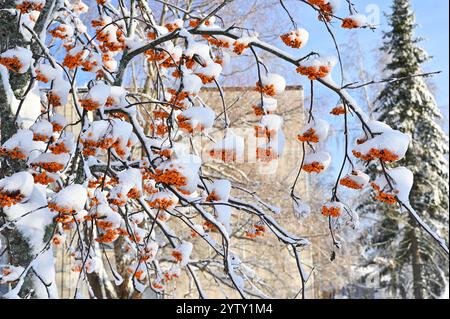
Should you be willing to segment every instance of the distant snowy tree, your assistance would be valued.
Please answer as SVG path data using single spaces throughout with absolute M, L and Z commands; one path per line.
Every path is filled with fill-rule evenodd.
M 398 163 L 410 168 L 414 174 L 414 183 L 410 195 L 410 202 L 420 216 L 442 236 L 448 240 L 449 170 L 445 156 L 448 152 L 448 138 L 437 123 L 441 116 L 438 106 L 423 77 L 408 77 L 409 75 L 421 73 L 421 65 L 429 59 L 425 51 L 419 46 L 420 38 L 414 36 L 415 16 L 411 9 L 409 0 L 394 0 L 393 11 L 389 18 L 391 30 L 384 35 L 385 42 L 381 50 L 391 58 L 386 70 L 392 78 L 406 78 L 405 80 L 389 82 L 382 91 L 376 101 L 375 110 L 379 120 L 411 136 L 411 143 L 405 158 Z M 378 265 L 381 276 L 381 287 L 386 288 L 391 297 L 437 298 L 443 293 L 448 279 L 448 260 L 424 234 L 419 231 L 416 222 L 405 214 L 399 214 L 393 206 L 370 201 L 360 206 L 360 210 L 366 213 L 375 212 L 379 220 L 364 234 L 369 236 L 367 249 L 369 264 Z

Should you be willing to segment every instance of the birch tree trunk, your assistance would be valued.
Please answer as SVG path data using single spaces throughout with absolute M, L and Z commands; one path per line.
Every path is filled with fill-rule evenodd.
M 30 72 L 23 74 L 19 74 L 8 71 L 5 67 L 0 65 L 0 139 L 2 144 L 16 133 L 19 127 L 15 120 L 16 116 L 12 103 L 11 94 L 12 92 L 17 100 L 21 99 L 29 86 L 31 77 Z M 20 15 L 6 10 L 11 9 L 15 9 L 15 0 L 5 0 L 0 3 L 0 48 L 0 53 L 17 46 L 27 47 L 29 44 L 21 34 L 18 26 Z M 26 267 L 32 260 L 31 249 L 26 239 L 17 229 L 11 229 L 7 234 L 8 255 L 7 258 L 9 263 Z M 0 160 L 0 178 L 11 175 L 16 172 L 26 169 L 25 161 L 19 160 L 12 160 L 2 157 Z M 49 0 L 46 3 L 35 25 L 34 30 L 38 35 L 45 27 L 49 18 L 55 10 L 55 6 L 56 0 Z M 33 291 L 33 272 L 29 271 L 23 287 L 23 296 L 27 295 Z M 5 215 L 2 208 L 0 214 L 0 227 L 6 220 Z M 30 48 L 35 56 L 40 48 L 36 45 Z

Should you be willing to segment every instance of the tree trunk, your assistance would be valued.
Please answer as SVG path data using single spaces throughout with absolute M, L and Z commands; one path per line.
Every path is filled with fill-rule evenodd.
M 30 72 L 23 74 L 17 74 L 9 71 L 1 65 L 3 71 L 0 75 L 0 140 L 2 144 L 14 134 L 18 131 L 18 126 L 14 119 L 17 114 L 13 114 L 11 102 L 9 98 L 10 90 L 12 90 L 16 98 L 21 98 L 25 92 L 30 82 Z M 4 0 L 1 5 L 2 11 L 0 11 L 0 52 L 19 46 L 23 47 L 27 47 L 29 43 L 25 40 L 19 30 L 18 25 L 19 14 L 13 13 L 6 10 L 11 9 L 15 9 L 15 0 Z M 31 247 L 25 237 L 16 229 L 12 229 L 7 232 L 9 243 L 9 262 L 14 265 L 19 265 L 25 267 L 32 261 Z M 3 156 L 0 161 L 0 178 L 11 175 L 15 173 L 27 169 L 26 162 L 22 160 L 9 160 Z M 37 21 L 34 29 L 38 34 L 43 29 L 50 15 L 56 10 L 54 6 L 56 0 L 49 0 L 45 4 Z M 28 272 L 25 282 L 23 286 L 21 296 L 27 295 L 33 288 L 32 272 Z M 30 49 L 35 51 L 41 49 L 36 45 Z M 5 220 L 3 217 L 0 221 L 0 227 Z M 4 218 L 3 210 L 0 213 Z M 6 87 L 3 83 L 8 83 Z M 35 54 L 41 52 L 32 52 Z
M 417 233 L 418 230 L 416 225 L 414 222 L 413 228 L 411 232 L 411 256 L 413 275 L 413 283 L 414 299 L 424 299 L 424 292 L 422 272 L 422 268 Z
M 21 94 L 28 84 L 29 74 L 20 75 L 10 72 L 2 66 L 3 70 L 0 74 L 0 139 L 2 144 L 14 134 L 16 133 L 18 128 L 14 120 L 15 114 L 12 113 L 9 97 L 10 90 L 17 94 Z M 24 40 L 17 27 L 17 16 L 7 11 L 0 11 L 0 19 L 2 22 L 0 25 L 0 53 L 16 46 L 21 46 L 25 45 Z M 27 241 L 17 229 L 7 231 L 6 235 L 9 241 L 9 251 L 8 262 L 14 265 L 19 265 L 26 267 L 31 261 L 30 247 Z M 25 162 L 21 160 L 9 160 L 3 156 L 0 165 L 0 178 L 11 175 L 26 168 Z M 28 275 L 23 288 L 25 295 L 32 287 L 32 280 L 28 280 L 31 275 L 31 271 L 29 277 Z M 15 7 L 14 0 L 6 1 L 2 4 L 2 9 L 9 9 Z M 1 212 L 2 217 L 0 225 L 5 222 L 3 210 Z M 9 87 L 4 85 L 4 83 L 9 83 Z

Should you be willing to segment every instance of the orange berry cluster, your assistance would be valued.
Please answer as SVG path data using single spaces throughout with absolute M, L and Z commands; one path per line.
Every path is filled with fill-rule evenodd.
M 48 31 L 54 38 L 65 39 L 67 38 L 66 29 L 63 25 L 60 25 L 53 29 Z
M 54 154 L 59 155 L 57 154 L 67 153 L 70 151 L 63 142 L 58 142 L 49 146 L 49 150 Z
M 204 128 L 202 125 L 198 124 L 197 126 L 193 127 L 190 122 L 192 120 L 191 119 L 180 114 L 180 115 L 177 116 L 178 124 L 179 128 L 184 130 L 191 134 L 192 134 L 195 132 L 200 131 L 200 132 L 204 130 Z
M 377 192 L 377 194 L 374 198 L 379 201 L 392 205 L 398 202 L 395 195 L 383 192 L 383 191 L 378 185 L 373 182 L 372 181 L 371 185 L 376 192 Z M 399 192 L 394 190 L 393 193 L 397 193 Z
M 306 1 L 312 5 L 317 6 L 321 12 L 323 16 L 319 15 L 319 19 L 321 20 L 324 18 L 327 22 L 331 21 L 332 15 L 332 8 L 330 4 L 324 0 L 308 0 Z
M 48 83 L 49 80 L 38 70 L 35 70 L 36 74 L 36 80 L 44 83 Z
M 341 115 L 346 113 L 346 111 L 344 107 L 345 106 L 340 105 L 335 107 L 331 110 L 330 114 L 337 116 Z
M 341 27 L 347 29 L 352 29 L 359 28 L 359 27 L 358 23 L 353 19 L 351 18 L 345 18 L 342 20 L 342 24 Z
M 17 73 L 22 67 L 22 65 L 20 61 L 17 57 L 0 57 L 0 64 L 5 66 L 8 69 L 12 71 Z
M 189 25 L 194 28 L 198 26 L 200 24 L 201 20 L 202 19 L 196 18 L 194 18 L 189 21 Z M 211 25 L 211 21 L 208 19 L 202 23 L 205 24 L 203 25 L 209 26 Z
M 61 106 L 61 98 L 57 95 L 51 92 L 50 91 L 47 95 L 48 104 L 54 106 L 54 107 Z
M 119 29 L 116 30 L 115 33 L 117 40 L 117 42 L 110 42 L 110 40 L 109 33 L 104 30 L 101 29 L 97 31 L 97 40 L 102 43 L 99 46 L 102 52 L 115 52 L 123 50 L 125 47 L 125 39 L 123 35 L 123 32 Z
M 48 176 L 46 171 L 45 171 L 41 173 L 38 173 L 34 172 L 33 174 L 34 182 L 37 183 L 44 185 L 47 185 L 56 181 L 55 180 L 53 177 Z
M 252 107 L 254 111 L 254 114 L 257 116 L 261 116 L 265 115 L 265 112 L 263 108 L 257 105 L 253 105 Z M 270 112 L 266 112 L 269 114 L 270 114 Z
M 33 11 L 41 11 L 43 8 L 43 3 L 38 3 L 31 1 L 23 1 L 23 2 L 17 5 L 16 4 L 16 9 L 20 11 L 22 15 L 30 12 Z
M 54 132 L 58 132 L 62 131 L 63 127 L 63 126 L 55 122 L 50 123 L 52 124 L 53 130 Z
M 218 228 L 212 223 L 206 220 L 203 223 L 203 228 L 205 232 L 218 232 Z
M 84 60 L 81 64 L 82 68 L 82 70 L 86 72 L 90 72 L 95 68 L 99 65 L 98 64 L 96 60 L 91 60 L 92 58 L 92 56 L 89 56 L 88 59 Z
M 151 131 L 155 131 L 158 136 L 164 136 L 168 131 L 168 126 L 166 124 L 162 123 L 156 125 L 156 130 L 155 130 L 155 126 L 152 122 L 149 127 Z
M 178 278 L 178 275 L 175 273 L 172 274 L 168 272 L 166 272 L 162 275 L 164 276 L 164 281 L 167 282 L 168 282 L 176 278 Z
M 112 242 L 118 238 L 119 236 L 119 234 L 117 230 L 115 229 L 107 229 L 106 231 L 98 235 L 97 238 L 95 238 L 96 241 L 100 243 L 108 243 Z
M 394 154 L 388 150 L 386 149 L 379 150 L 374 148 L 371 148 L 368 154 L 362 154 L 362 153 L 355 150 L 352 150 L 353 155 L 358 158 L 364 161 L 371 161 L 378 158 L 379 159 L 386 162 L 392 162 L 398 160 L 398 155 Z
M 167 111 L 161 110 L 154 110 L 153 113 L 155 119 L 167 119 L 169 117 L 169 113 Z
M 305 172 L 309 173 L 316 172 L 314 173 L 319 173 L 323 171 L 324 170 L 324 166 L 321 163 L 317 162 L 312 162 L 311 164 L 303 165 L 302 168 Z
M 302 40 L 299 38 L 296 32 L 297 31 L 291 31 L 288 33 L 284 34 L 280 36 L 281 40 L 288 46 L 294 48 L 300 48 L 303 44 Z
M 165 53 L 161 51 L 159 51 L 152 49 L 150 49 L 146 51 L 145 50 L 144 54 L 147 58 L 147 61 L 151 62 L 154 61 L 161 61 L 165 59 Z
M 49 172 L 54 173 L 55 173 L 62 170 L 64 167 L 64 165 L 60 163 L 52 162 L 39 162 L 37 163 L 32 163 L 31 166 L 35 167 L 39 167 Z
M 52 239 L 52 243 L 56 246 L 57 246 L 61 245 L 63 241 L 62 242 L 62 237 L 59 235 L 57 234 L 53 236 Z
M 91 100 L 93 99 L 88 98 L 86 99 L 80 99 L 80 103 L 82 108 L 86 109 L 88 111 L 92 111 L 97 109 L 101 106 L 100 105 L 98 102 Z
M 96 154 L 96 149 L 107 149 L 113 146 L 113 142 L 112 138 L 103 138 L 97 141 L 86 139 L 81 139 L 81 143 L 83 146 L 83 153 L 85 156 L 94 155 Z
M 195 73 L 202 81 L 203 84 L 208 84 L 213 82 L 215 78 L 210 76 L 207 76 L 201 73 Z
M 258 222 L 258 223 L 253 224 L 253 228 L 250 230 L 245 232 L 245 236 L 249 238 L 253 239 L 259 236 L 264 236 L 267 230 L 267 227 L 262 222 Z
M 300 142 L 306 142 L 317 143 L 319 142 L 319 138 L 316 134 L 315 130 L 312 128 L 309 129 L 301 135 L 299 134 L 297 137 Z
M 220 201 L 220 199 L 216 192 L 214 190 L 207 196 L 206 201 L 207 202 Z
M 36 141 L 48 142 L 49 141 L 51 137 L 44 135 L 36 133 L 34 133 L 33 136 L 33 140 Z
M 327 216 L 335 217 L 339 217 L 341 214 L 342 213 L 340 208 L 339 207 L 331 206 L 324 206 L 326 205 L 322 206 L 322 215 Z
M 173 206 L 175 203 L 172 199 L 166 198 L 157 198 L 151 201 L 147 201 L 150 207 L 158 209 L 165 210 Z
M 348 188 L 359 190 L 363 188 L 363 185 L 361 185 L 355 182 L 350 176 L 346 176 L 346 177 L 342 179 L 339 181 L 340 185 L 344 186 Z
M 125 198 L 125 196 L 120 193 L 117 194 L 116 197 L 112 198 L 110 196 L 111 193 L 108 193 L 107 198 L 108 196 L 108 201 L 111 205 L 115 205 L 121 207 L 122 207 L 126 204 L 127 200 L 127 198 Z
M 10 150 L 8 150 L 4 148 L 0 148 L 0 155 L 3 156 L 7 156 L 11 158 L 12 159 L 22 159 L 22 160 L 26 159 L 25 153 L 24 155 L 19 148 L 20 147 L 15 147 L 14 149 Z
M 12 192 L 4 191 L 2 190 L 4 189 L 0 190 L 0 206 L 3 207 L 9 207 L 14 205 L 18 203 L 24 198 L 22 194 L 18 191 Z
M 171 97 L 169 101 L 169 102 L 173 108 L 178 109 L 184 109 L 186 108 L 182 102 L 185 99 L 189 97 L 189 93 L 187 92 L 180 91 L 180 92 L 174 89 L 171 88 L 167 90 L 170 95 L 171 93 Z
M 167 31 L 172 32 L 180 28 L 179 27 L 177 24 L 173 23 L 167 23 L 166 25 L 165 23 L 165 27 L 169 30 Z
M 237 41 L 236 40 L 233 44 L 233 52 L 238 55 L 241 55 L 244 51 L 245 49 L 249 47 L 249 45 L 244 43 L 241 43 Z
M 171 255 L 174 257 L 177 262 L 181 262 L 182 260 L 182 253 L 180 251 L 176 250 L 174 250 Z
M 178 188 L 181 187 L 186 186 L 186 177 L 183 176 L 180 172 L 175 169 L 168 169 L 163 172 L 157 170 L 156 174 L 154 175 L 154 179 L 156 183 L 161 183 L 174 186 Z
M 331 69 L 329 66 L 318 66 L 320 67 L 314 66 L 298 66 L 296 69 L 297 73 L 308 77 L 308 79 L 312 80 L 316 80 L 320 78 L 324 78 L 325 77 L 330 73 Z
M 74 69 L 82 65 L 83 61 L 83 57 L 84 53 L 85 52 L 81 51 L 79 52 L 78 52 L 74 55 L 70 55 L 69 53 L 64 57 L 63 62 L 62 64 L 69 69 Z
M 256 88 L 254 89 L 258 92 L 260 92 L 268 96 L 275 96 L 276 94 L 275 88 L 273 84 L 265 85 L 264 87 L 259 81 L 256 84 Z
M 208 42 L 210 44 L 217 47 L 222 48 L 230 48 L 230 44 L 229 42 L 218 39 L 212 36 L 204 35 L 203 38 L 205 38 Z

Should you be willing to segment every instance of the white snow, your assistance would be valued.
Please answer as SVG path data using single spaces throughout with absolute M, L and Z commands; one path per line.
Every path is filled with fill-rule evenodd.
M 261 75 L 261 80 L 262 86 L 273 86 L 275 91 L 275 95 L 278 95 L 283 93 L 285 89 L 286 85 L 286 82 L 283 76 L 273 73 L 269 73 L 266 75 Z
M 95 102 L 99 104 L 101 108 L 105 104 L 107 99 L 111 92 L 111 90 L 110 86 L 100 82 L 91 87 L 86 97 L 86 99 L 90 99 Z
M 16 72 L 22 74 L 26 73 L 30 67 L 32 63 L 32 52 L 28 49 L 21 47 L 17 47 L 12 49 L 7 50 L 0 54 L 0 61 L 3 59 L 15 59 L 19 63 L 17 66 L 17 70 L 15 69 Z
M 36 71 L 40 71 L 38 72 L 42 74 L 43 78 L 44 77 L 50 82 L 57 78 L 62 78 L 63 73 L 62 69 L 58 68 L 58 69 L 53 68 L 50 64 L 47 64 L 41 63 L 36 67 Z
M 67 153 L 58 154 L 48 153 L 43 153 L 29 160 L 29 164 L 48 163 L 54 163 L 61 164 L 64 168 L 67 165 L 70 159 L 70 155 Z
M 213 126 L 215 118 L 215 113 L 211 108 L 207 107 L 190 107 L 190 108 L 182 112 L 182 116 L 189 119 L 190 124 L 194 130 L 198 127 L 202 130 L 207 130 Z
M 37 122 L 33 124 L 30 128 L 31 132 L 32 130 L 34 134 L 36 134 L 44 136 L 49 137 L 52 135 L 53 131 L 53 127 L 50 122 L 44 119 L 42 119 Z
M 297 199 L 293 200 L 293 208 L 295 215 L 299 217 L 300 218 L 305 218 L 310 215 L 311 211 L 311 209 L 309 205 Z
M 33 148 L 34 145 L 33 140 L 33 132 L 30 130 L 26 130 L 20 129 L 12 136 L 2 145 L 2 148 L 7 150 L 9 151 L 13 150 L 17 148 L 20 152 L 26 156 L 30 153 Z
M 221 73 L 222 71 L 222 67 L 220 64 L 213 62 L 203 67 L 201 66 L 200 65 L 197 69 L 196 67 L 195 73 L 204 75 L 205 76 L 209 78 L 212 78 L 217 79 Z
M 0 192 L 13 193 L 17 191 L 26 199 L 30 196 L 33 190 L 34 186 L 34 181 L 33 177 L 30 173 L 26 172 L 19 172 L 7 177 L 0 180 Z
M 300 44 L 299 48 L 303 48 L 308 43 L 309 37 L 309 33 L 306 29 L 302 28 L 298 28 L 298 29 L 292 31 L 288 33 L 288 39 L 293 42 L 295 41 L 299 43 Z
M 182 241 L 182 242 L 175 250 L 180 253 L 181 253 L 181 257 L 180 266 L 186 266 L 189 262 L 190 257 L 193 247 L 192 243 L 186 241 Z
M 201 89 L 203 85 L 201 78 L 194 74 L 189 71 L 185 71 L 184 70 L 182 79 L 183 83 L 183 91 L 188 93 L 191 95 L 196 96 L 199 92 Z
M 56 194 L 52 201 L 60 207 L 69 209 L 78 212 L 84 209 L 85 204 L 87 200 L 87 191 L 82 185 L 78 184 L 73 184 L 64 188 Z
M 361 189 L 365 187 L 369 183 L 370 179 L 369 175 L 368 175 L 363 172 L 359 170 L 353 170 L 353 171 L 344 177 L 349 179 L 358 185 Z
M 111 86 L 110 89 L 110 93 L 108 97 L 109 98 L 112 100 L 112 106 L 116 106 L 121 107 L 119 106 L 124 106 L 127 104 L 125 98 L 127 94 L 126 88 L 125 90 L 124 88 L 117 86 Z
M 283 118 L 280 116 L 273 114 L 268 114 L 270 115 L 265 115 L 261 118 L 260 125 L 270 131 L 274 131 L 276 132 L 280 130 L 282 126 L 283 122 Z
M 58 76 L 54 80 L 52 89 L 48 93 L 58 97 L 59 97 L 60 103 L 59 105 L 66 105 L 68 101 L 68 97 L 70 92 L 71 86 L 69 81 L 67 81 L 63 78 Z
M 382 150 L 387 150 L 394 155 L 398 156 L 397 161 L 403 158 L 407 152 L 410 141 L 410 136 L 406 134 L 396 130 L 386 130 L 382 133 L 374 137 L 359 145 L 355 145 L 354 150 L 362 154 L 368 154 L 371 149 Z
M 97 205 L 95 210 L 99 218 L 99 220 L 112 223 L 111 229 L 112 228 L 116 228 L 120 227 L 122 219 L 121 215 L 113 210 L 111 208 L 109 204 L 105 203 L 100 203 L 102 204 Z
M 409 194 L 413 185 L 414 180 L 414 176 L 412 172 L 408 168 L 402 167 L 398 167 L 386 171 L 392 179 L 394 189 L 394 193 L 401 202 L 405 203 L 409 203 Z M 374 183 L 379 186 L 383 190 L 389 193 L 389 185 L 384 175 L 382 175 L 376 179 Z
M 330 126 L 328 122 L 324 120 L 320 119 L 316 119 L 314 120 L 313 120 L 302 129 L 300 133 L 300 136 L 302 136 L 311 129 L 314 130 L 314 134 L 318 137 L 318 141 L 321 142 L 325 141 L 328 136 L 329 128 Z
M 352 20 L 355 24 L 358 27 L 362 27 L 367 26 L 367 18 L 365 15 L 361 14 L 354 14 L 347 17 Z
M 220 180 L 216 180 L 208 187 L 209 193 L 213 192 L 217 195 L 219 199 L 218 201 L 226 202 L 228 201 L 231 189 L 231 184 L 229 180 L 223 179 L 218 179 Z
M 66 126 L 67 124 L 67 122 L 64 116 L 60 114 L 56 113 L 50 117 L 50 121 L 52 124 L 56 124 L 62 127 Z
M 318 152 L 306 154 L 304 160 L 304 165 L 309 165 L 315 162 L 323 165 L 323 170 L 327 169 L 331 162 L 331 157 L 329 153 L 325 151 L 316 151 Z
M 274 112 L 277 108 L 278 104 L 276 99 L 268 97 L 263 97 L 263 102 L 262 106 L 265 111 L 268 112 Z

